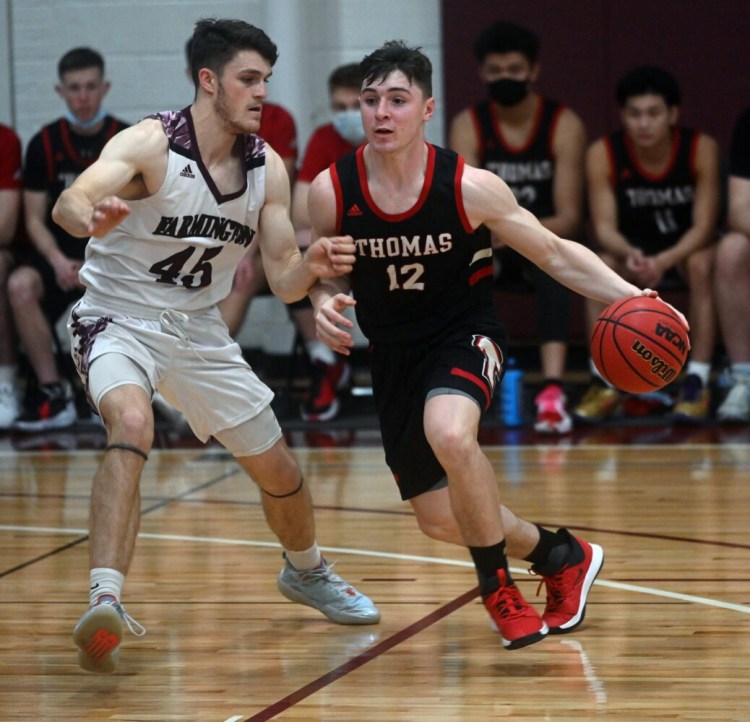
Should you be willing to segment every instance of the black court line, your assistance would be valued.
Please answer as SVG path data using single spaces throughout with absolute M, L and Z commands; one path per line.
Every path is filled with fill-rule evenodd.
M 306 698 L 383 654 L 397 645 L 402 643 L 475 599 L 480 595 L 477 587 L 466 592 L 450 602 L 360 654 L 281 699 L 252 716 L 241 722 L 264 722 L 285 711 Z
M 175 496 L 163 499 L 141 510 L 140 516 L 142 517 L 171 503 L 184 500 L 184 498 L 195 493 L 203 490 L 240 473 L 242 468 L 238 467 L 220 476 L 197 485 Z M 15 566 L 0 572 L 0 579 L 77 546 L 89 540 L 88 534 L 21 563 Z

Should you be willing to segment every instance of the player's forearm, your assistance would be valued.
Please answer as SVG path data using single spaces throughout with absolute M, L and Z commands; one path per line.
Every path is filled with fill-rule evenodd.
M 570 289 L 582 295 L 607 304 L 626 296 L 639 295 L 641 289 L 625 280 L 611 269 L 592 251 L 581 244 L 571 241 L 562 241 L 558 253 L 551 256 L 548 262 L 541 266 L 543 270 Z
M 69 188 L 60 195 L 52 210 L 52 217 L 54 221 L 70 234 L 77 237 L 86 237 L 90 235 L 89 227 L 91 222 L 94 207 L 89 198 L 82 192 L 74 188 Z

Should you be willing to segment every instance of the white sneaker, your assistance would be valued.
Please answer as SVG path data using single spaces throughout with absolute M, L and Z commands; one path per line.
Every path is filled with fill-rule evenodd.
M 119 647 L 125 626 L 136 636 L 142 636 L 146 634 L 145 628 L 128 615 L 123 605 L 110 595 L 102 595 L 87 611 L 81 618 L 74 629 L 73 636 L 75 643 L 79 647 L 78 660 L 80 666 L 87 671 L 102 673 L 113 672 L 116 668 L 119 657 Z
M 296 570 L 287 559 L 277 579 L 279 591 L 289 600 L 312 607 L 320 611 L 333 622 L 345 625 L 360 625 L 375 624 L 380 621 L 380 612 L 370 599 L 356 590 L 333 571 L 324 558 L 320 566 L 311 570 Z
M 717 410 L 717 417 L 719 421 L 733 423 L 745 423 L 750 421 L 750 379 L 743 376 L 736 376 L 734 385 L 731 388 L 727 396 Z
M 7 383 L 0 383 L 0 429 L 10 429 L 20 413 L 20 407 L 17 390 L 13 384 Z

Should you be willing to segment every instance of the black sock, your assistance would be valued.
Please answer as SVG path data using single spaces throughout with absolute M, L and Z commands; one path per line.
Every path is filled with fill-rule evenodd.
M 546 529 L 537 524 L 540 536 L 539 542 L 532 551 L 524 560 L 532 563 L 533 565 L 542 564 L 547 560 L 554 547 L 558 546 L 562 542 L 557 534 Z
M 551 576 L 561 569 L 565 564 L 577 564 L 584 560 L 583 550 L 568 530 L 563 528 L 554 533 L 539 527 L 540 533 L 540 542 L 525 560 L 531 562 L 535 572 L 543 576 Z
M 509 584 L 511 580 L 505 550 L 506 544 L 504 540 L 497 544 L 489 547 L 468 547 L 476 568 L 480 591 L 483 596 L 493 593 L 501 586 L 497 574 L 498 570 L 503 569 Z

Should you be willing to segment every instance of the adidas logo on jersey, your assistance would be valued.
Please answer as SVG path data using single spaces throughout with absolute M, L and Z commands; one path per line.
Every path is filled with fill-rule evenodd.
M 187 164 L 180 173 L 180 176 L 183 177 L 191 178 L 195 178 L 195 176 L 193 172 L 190 164 Z
M 359 207 L 355 202 L 348 210 L 346 214 L 348 217 L 359 216 L 364 215 Z

